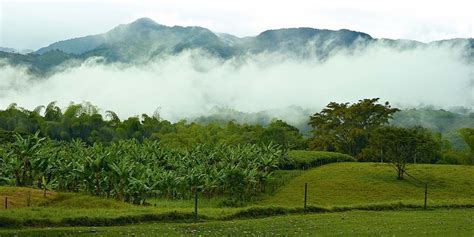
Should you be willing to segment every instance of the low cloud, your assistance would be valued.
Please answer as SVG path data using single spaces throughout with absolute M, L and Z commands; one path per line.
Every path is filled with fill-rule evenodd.
M 146 113 L 151 114 L 159 107 L 162 117 L 175 121 L 181 118 L 204 114 L 215 107 L 226 107 L 245 112 L 254 112 L 296 106 L 312 109 L 319 109 L 331 101 L 344 102 L 352 102 L 365 98 L 379 97 L 383 100 L 402 107 L 415 107 L 421 105 L 432 105 L 439 108 L 448 108 L 462 106 L 472 110 L 474 106 L 473 87 L 474 67 L 465 60 L 463 46 L 430 46 L 401 50 L 378 44 L 351 53 L 341 52 L 322 62 L 308 59 L 296 59 L 279 54 L 262 54 L 224 61 L 209 56 L 199 51 L 191 51 L 134 66 L 119 64 L 104 64 L 98 59 L 90 59 L 76 67 L 70 67 L 47 78 L 35 78 L 27 73 L 26 68 L 14 67 L 3 62 L 0 67 L 0 108 L 6 108 L 11 102 L 30 109 L 56 100 L 60 106 L 66 107 L 71 101 L 77 103 L 88 101 L 104 110 L 112 110 L 125 117 Z

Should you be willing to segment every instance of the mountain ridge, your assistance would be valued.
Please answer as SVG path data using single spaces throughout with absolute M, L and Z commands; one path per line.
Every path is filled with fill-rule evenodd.
M 352 51 L 358 48 L 363 48 L 374 43 L 382 43 L 387 46 L 402 50 L 429 45 L 441 45 L 447 43 L 464 44 L 468 45 L 467 56 L 474 62 L 474 39 L 464 39 L 460 38 L 437 41 L 426 43 L 410 40 L 380 39 L 374 38 L 367 33 L 345 29 L 334 30 L 305 27 L 274 29 L 266 30 L 255 36 L 239 37 L 226 33 L 216 33 L 206 28 L 195 26 L 167 26 L 157 23 L 149 18 L 140 18 L 128 24 L 121 24 L 102 34 L 90 35 L 58 41 L 27 55 L 21 55 L 10 52 L 0 52 L 0 57 L 8 60 L 15 65 L 27 66 L 35 73 L 46 75 L 54 68 L 68 60 L 73 59 L 81 61 L 91 57 L 103 57 L 106 62 L 143 63 L 160 56 L 178 54 L 187 50 L 199 49 L 219 58 L 226 59 L 252 54 L 271 53 L 283 53 L 292 57 L 320 60 L 324 60 L 340 50 Z

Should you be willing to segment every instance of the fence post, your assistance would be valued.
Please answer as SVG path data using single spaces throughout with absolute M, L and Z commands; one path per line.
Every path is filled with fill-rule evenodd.
M 424 198 L 424 209 L 428 208 L 427 207 L 427 195 L 428 183 L 425 183 L 425 191 L 424 195 L 425 193 Z
M 195 220 L 199 219 L 198 218 L 198 191 L 196 187 L 195 191 L 194 202 L 194 210 Z
M 304 199 L 304 211 L 306 214 L 307 208 L 307 183 L 305 183 Z
M 5 204 L 4 202 L 5 209 L 8 209 L 8 197 L 5 197 Z
M 28 191 L 27 203 L 27 207 L 30 207 L 31 205 L 31 191 Z

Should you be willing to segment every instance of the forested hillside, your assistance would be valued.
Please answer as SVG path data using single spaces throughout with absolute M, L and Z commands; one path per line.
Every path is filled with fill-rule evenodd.
M 108 63 L 143 64 L 152 60 L 161 59 L 191 50 L 199 50 L 203 53 L 216 58 L 224 60 L 235 58 L 243 59 L 248 56 L 263 54 L 281 54 L 288 58 L 301 59 L 313 61 L 322 61 L 341 52 L 352 54 L 367 50 L 369 46 L 380 46 L 400 51 L 418 48 L 441 47 L 457 47 L 463 49 L 465 60 L 472 62 L 474 58 L 474 39 L 458 39 L 438 41 L 425 44 L 417 41 L 407 40 L 376 39 L 365 33 L 345 29 L 337 30 L 317 29 L 305 27 L 267 30 L 255 36 L 240 38 L 226 33 L 215 33 L 208 29 L 196 26 L 189 27 L 175 26 L 171 27 L 159 24 L 148 18 L 141 18 L 131 23 L 120 25 L 103 34 L 92 35 L 59 41 L 26 55 L 9 52 L 0 52 L 0 59 L 7 59 L 11 64 L 27 67 L 32 74 L 44 76 L 59 70 L 58 66 L 67 63 L 67 66 L 73 66 L 77 63 L 93 57 L 101 57 Z

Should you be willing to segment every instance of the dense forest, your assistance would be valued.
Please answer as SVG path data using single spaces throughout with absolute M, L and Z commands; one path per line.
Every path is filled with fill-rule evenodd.
M 88 103 L 69 105 L 63 112 L 55 103 L 51 103 L 45 107 L 40 106 L 31 111 L 18 107 L 14 104 L 0 112 L 0 139 L 4 141 L 12 140 L 12 133 L 33 134 L 38 131 L 40 136 L 59 141 L 71 141 L 75 139 L 79 139 L 89 145 L 96 143 L 108 144 L 120 140 L 135 139 L 141 142 L 146 139 L 155 140 L 172 147 L 192 147 L 199 144 L 225 144 L 234 145 L 241 144 L 274 143 L 290 149 L 302 149 L 306 147 L 304 138 L 299 133 L 298 129 L 280 120 L 274 120 L 266 126 L 250 124 L 241 124 L 231 121 L 225 123 L 219 122 L 196 123 L 183 120 L 173 123 L 160 118 L 159 114 L 138 116 L 122 120 L 113 111 L 107 111 L 104 116 L 98 112 L 98 108 Z

